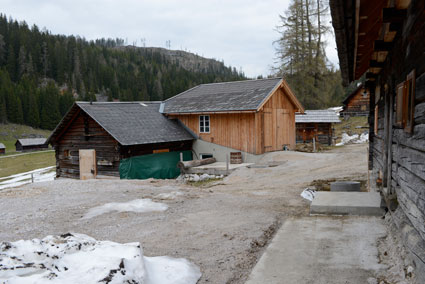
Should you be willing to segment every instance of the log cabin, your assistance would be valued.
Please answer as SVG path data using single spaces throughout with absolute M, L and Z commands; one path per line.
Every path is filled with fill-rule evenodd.
M 369 116 L 369 105 L 370 95 L 367 89 L 361 84 L 350 94 L 349 94 L 343 102 L 344 107 L 340 114 L 343 116 Z
M 24 139 L 18 139 L 15 143 L 15 147 L 17 152 L 25 152 L 32 151 L 43 150 L 48 148 L 48 143 L 46 142 L 46 138 L 28 138 Z
M 56 177 L 82 178 L 80 171 L 81 163 L 80 159 L 82 154 L 94 155 L 92 167 L 94 176 L 102 175 L 107 176 L 120 176 L 119 168 L 121 160 L 132 157 L 167 152 L 191 151 L 193 136 L 174 121 L 168 119 L 158 112 L 160 103 L 154 102 L 97 102 L 92 103 L 86 102 L 76 102 L 71 108 L 49 137 L 48 141 L 55 148 L 56 162 Z M 86 152 L 82 150 L 94 150 L 94 152 Z
M 341 123 L 338 115 L 335 111 L 331 110 L 305 110 L 305 114 L 296 114 L 296 143 L 310 143 L 314 140 L 322 144 L 329 145 L 333 145 L 333 134 L 334 136 L 333 125 L 335 123 Z
M 161 112 L 171 119 L 176 119 L 190 131 L 197 139 L 193 147 L 194 152 L 200 157 L 214 157 L 220 161 L 224 161 L 223 154 L 234 151 L 242 151 L 245 155 L 245 160 L 248 155 L 258 155 L 268 152 L 295 148 L 295 112 L 304 113 L 303 107 L 297 99 L 284 79 L 280 78 L 265 79 L 206 84 L 199 85 L 167 100 L 163 103 Z
M 333 27 L 334 27 L 343 81 L 346 85 L 365 74 L 366 78 L 365 86 L 370 93 L 370 104 L 369 123 L 370 127 L 369 164 L 371 190 L 379 190 L 384 198 L 388 208 L 392 226 L 402 240 L 414 266 L 417 283 L 425 283 L 425 55 L 425 0 L 378 0 L 374 1 L 366 0 L 347 1 L 343 0 L 331 0 L 330 3 Z

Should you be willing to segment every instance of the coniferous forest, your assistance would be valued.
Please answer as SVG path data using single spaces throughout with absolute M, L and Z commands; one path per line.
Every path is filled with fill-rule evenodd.
M 96 94 L 100 94 L 110 101 L 117 99 L 121 101 L 142 101 L 163 100 L 201 83 L 219 82 L 245 79 L 244 74 L 237 72 L 235 68 L 227 67 L 221 62 L 211 59 L 207 60 L 192 54 L 191 59 L 198 58 L 190 66 L 172 58 L 158 48 L 141 48 L 126 46 L 123 39 L 101 39 L 94 41 L 88 41 L 83 38 L 73 36 L 53 35 L 47 30 L 41 30 L 35 25 L 30 27 L 24 22 L 19 22 L 0 13 L 0 123 L 11 122 L 46 129 L 53 129 L 75 100 L 96 101 Z

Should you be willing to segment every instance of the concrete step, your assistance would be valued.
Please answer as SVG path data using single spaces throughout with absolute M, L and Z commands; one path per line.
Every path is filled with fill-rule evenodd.
M 381 197 L 379 193 L 375 192 L 317 192 L 310 206 L 310 214 L 339 215 L 358 215 L 381 216 L 385 214 L 385 210 L 381 206 Z

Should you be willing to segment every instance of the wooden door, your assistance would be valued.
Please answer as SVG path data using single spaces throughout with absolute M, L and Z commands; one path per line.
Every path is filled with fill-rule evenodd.
M 95 179 L 97 174 L 96 159 L 96 151 L 92 149 L 87 149 L 89 150 L 79 150 L 79 161 L 80 179 L 82 180 L 91 179 Z
M 289 122 L 289 111 L 286 109 L 276 109 L 276 150 L 283 150 L 283 146 L 289 144 L 290 144 L 288 139 L 289 137 L 288 120 Z
M 267 152 L 274 151 L 273 143 L 274 141 L 274 135 L 275 133 L 273 125 L 273 109 L 267 108 L 265 108 L 263 113 L 264 117 L 263 121 L 264 137 L 264 151 Z

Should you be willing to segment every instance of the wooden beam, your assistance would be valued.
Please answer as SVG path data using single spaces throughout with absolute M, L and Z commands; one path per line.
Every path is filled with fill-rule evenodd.
M 386 65 L 385 64 L 384 62 L 379 62 L 375 60 L 371 60 L 369 66 L 372 68 L 382 68 Z
M 383 8 L 383 17 L 382 21 L 385 23 L 390 23 L 395 22 L 399 23 L 403 22 L 406 17 L 407 13 L 407 10 L 405 9 L 387 8 Z
M 389 26 L 389 31 L 392 32 L 397 32 L 402 30 L 403 24 L 400 22 L 391 22 Z
M 374 79 L 376 80 L 378 76 L 377 74 L 371 72 L 367 72 L 366 75 L 366 79 Z
M 390 51 L 393 47 L 394 46 L 393 42 L 385 42 L 382 40 L 375 40 L 374 45 L 374 50 L 377 51 Z

